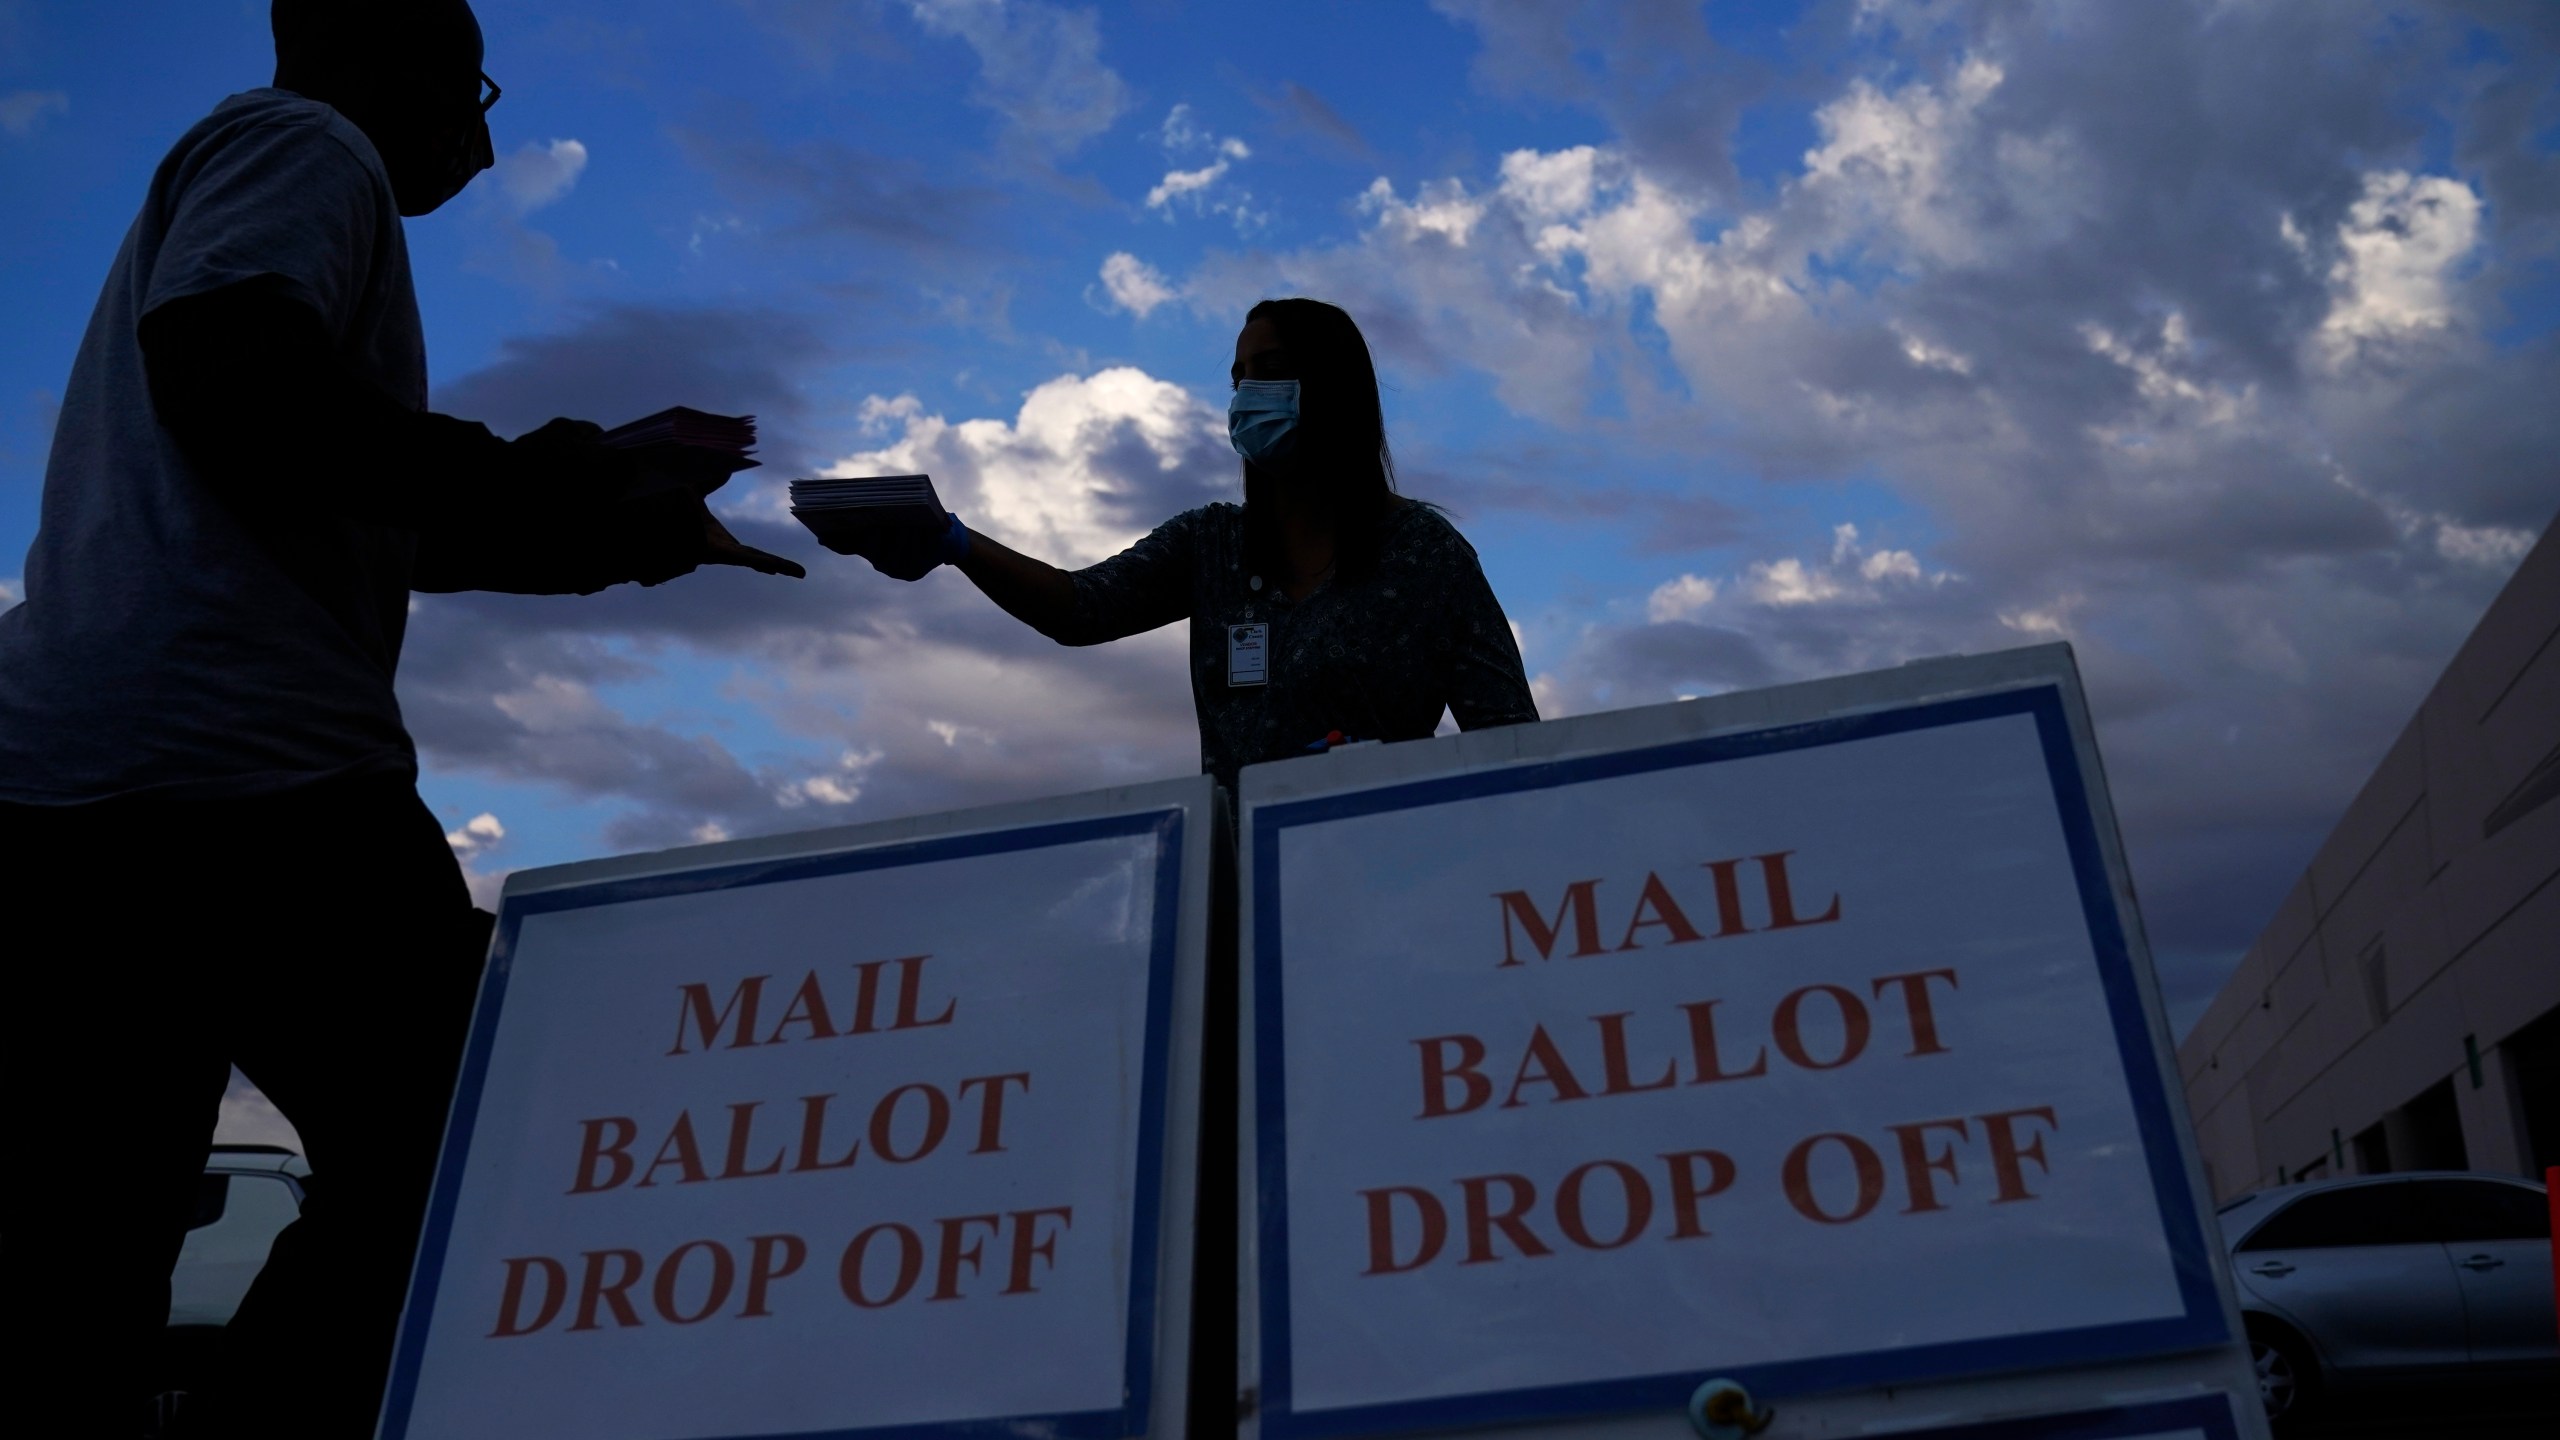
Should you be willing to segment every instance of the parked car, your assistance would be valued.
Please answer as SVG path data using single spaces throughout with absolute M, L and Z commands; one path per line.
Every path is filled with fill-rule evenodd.
M 2456 1382 L 2467 1386 L 2560 1377 L 2560 1327 L 2556 1327 L 2549 1201 L 2543 1186 L 2518 1178 L 2475 1173 L 2421 1172 L 2308 1183 L 2253 1193 L 2223 1206 L 2218 1217 L 2232 1256 L 2244 1320 L 2268 1417 L 2286 1429 L 2324 1398 L 2416 1382 Z
M 232 1318 L 264 1263 L 276 1236 L 299 1216 L 309 1167 L 293 1151 L 273 1145 L 216 1145 L 212 1149 L 198 1192 L 189 1230 L 171 1276 L 171 1308 L 154 1379 L 163 1418 L 173 1413 L 186 1393 L 199 1389 L 214 1360 L 223 1327 Z

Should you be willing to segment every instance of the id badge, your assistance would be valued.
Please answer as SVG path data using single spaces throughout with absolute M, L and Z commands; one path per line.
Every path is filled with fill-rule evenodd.
M 1227 680 L 1231 687 L 1261 686 L 1267 683 L 1269 625 L 1265 623 L 1246 623 L 1227 626 Z

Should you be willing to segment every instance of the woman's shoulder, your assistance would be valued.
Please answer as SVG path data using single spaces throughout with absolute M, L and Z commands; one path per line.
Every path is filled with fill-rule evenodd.
M 1243 528 L 1244 514 L 1242 506 L 1233 502 L 1220 501 L 1205 504 L 1177 513 L 1161 524 L 1159 530 L 1176 530 L 1198 535 L 1240 534 Z
M 1228 503 L 1211 503 L 1176 513 L 1160 522 L 1133 543 L 1139 548 L 1157 550 L 1170 546 L 1191 550 L 1231 547 L 1242 532 L 1241 507 Z
M 1476 563 L 1476 551 L 1443 509 L 1436 504 L 1399 495 L 1386 520 L 1386 549 L 1419 564 L 1451 563 L 1461 559 L 1468 564 Z

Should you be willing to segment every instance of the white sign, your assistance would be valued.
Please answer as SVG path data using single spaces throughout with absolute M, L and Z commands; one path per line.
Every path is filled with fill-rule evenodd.
M 1075 1436 L 1142 1435 L 1181 1391 L 1185 1290 L 1189 1224 L 1188 1145 L 1167 1156 L 1168 1110 L 1191 1114 L 1197 1063 L 1170 1064 L 1176 1031 L 1197 1025 L 1199 935 L 1182 891 L 1204 877 L 1207 782 L 1181 782 L 1074 818 L 851 846 L 842 832 L 779 855 L 771 842 L 702 850 L 638 876 L 511 886 L 475 1027 L 381 1433 L 388 1438 L 680 1439 L 1010 1424 Z
M 1248 774 L 1262 1427 L 1277 1435 L 1355 1433 L 1678 1406 L 1704 1373 L 1733 1375 L 1767 1394 L 1827 1391 L 2205 1348 L 2229 1334 L 2152 1028 L 2059 686 L 2045 685 L 1741 733 L 1286 798 Z

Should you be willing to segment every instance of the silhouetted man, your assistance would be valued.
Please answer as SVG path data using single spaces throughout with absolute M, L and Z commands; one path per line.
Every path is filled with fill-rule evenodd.
M 415 795 L 416 758 L 393 695 L 393 676 L 412 590 L 591 591 L 626 579 L 655 584 L 709 562 L 798 575 L 798 566 L 738 544 L 684 484 L 625 501 L 650 486 L 591 426 L 560 420 L 514 443 L 425 409 L 427 374 L 401 219 L 435 210 L 492 161 L 480 30 L 463 0 L 275 0 L 276 86 L 228 98 L 169 152 L 109 276 L 64 392 L 22 604 L 0 617 L 0 848 L 15 935 L 5 943 L 13 1172 L 0 1197 L 0 1267 L 15 1322 L 5 1406 L 19 1418 L 55 1413 L 58 1434 L 132 1435 L 218 1104 L 235 1061 L 299 1129 L 315 1174 L 308 1201 L 231 1327 L 224 1372 L 198 1419 L 263 1435 L 370 1435 L 486 932 L 435 819 Z

